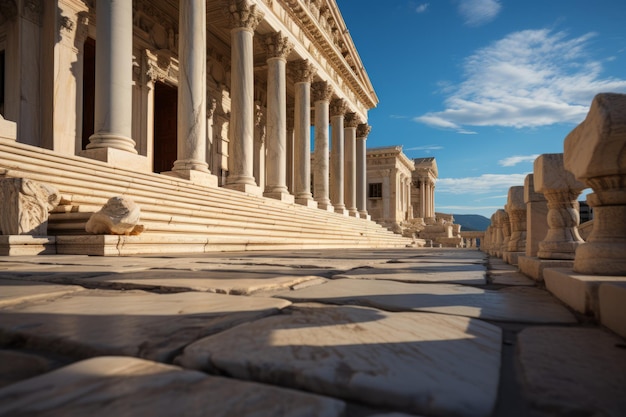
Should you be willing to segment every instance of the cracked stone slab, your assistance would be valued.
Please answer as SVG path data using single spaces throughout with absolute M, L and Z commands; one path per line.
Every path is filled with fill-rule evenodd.
M 87 357 L 99 355 L 127 355 L 165 361 L 186 345 L 200 338 L 245 322 L 274 314 L 291 303 L 287 301 L 260 297 L 243 297 L 197 292 L 166 294 L 156 294 L 140 291 L 87 290 L 74 294 L 70 294 L 53 300 L 19 304 L 0 309 L 0 342 L 8 343 L 14 340 L 19 340 L 28 345 L 76 357 Z
M 525 275 L 521 273 L 514 270 L 490 270 L 488 274 L 489 274 L 489 279 L 491 283 L 499 285 L 518 286 L 527 286 L 532 287 L 536 286 L 536 282 Z
M 84 288 L 77 286 L 58 285 L 41 282 L 25 281 L 5 279 L 0 279 L 0 307 L 39 299 L 49 299 L 76 292 L 83 291 Z
M 586 328 L 535 327 L 523 330 L 518 337 L 519 356 L 527 394 L 534 407 L 547 412 L 551 415 L 620 417 L 626 415 L 626 346 L 625 341 L 602 329 Z
M 485 279 L 486 269 L 483 265 L 475 264 L 431 263 L 403 263 L 389 263 L 381 265 L 376 265 L 369 268 L 360 268 L 345 273 L 334 275 L 334 279 L 348 278 L 351 279 L 375 279 L 390 280 L 404 282 L 442 282 L 463 284 L 470 285 L 485 285 L 487 280 Z
M 342 279 L 330 281 L 326 284 L 295 291 L 283 292 L 273 295 L 297 302 L 319 302 L 335 304 L 357 304 L 392 311 L 423 311 L 500 321 L 534 323 L 576 323 L 575 317 L 553 297 L 546 291 L 537 288 L 521 287 L 504 288 L 499 290 L 487 290 L 463 285 L 406 283 L 377 280 L 359 280 Z
M 123 357 L 98 357 L 73 364 L 41 376 L 0 389 L 0 416 L 49 416 L 80 417 L 139 416 L 164 417 L 177 416 L 196 417 L 209 416 L 213 417 L 310 416 L 337 417 L 342 415 L 346 404 L 335 399 L 254 383 L 212 376 L 197 372 L 135 358 Z
M 390 407 L 397 411 L 435 416 L 489 416 L 495 404 L 498 388 L 501 342 L 501 329 L 482 321 L 463 317 L 424 313 L 393 313 L 357 306 L 331 306 L 304 304 L 285 310 L 282 314 L 245 324 L 190 344 L 176 361 L 188 368 L 220 371 L 237 378 L 296 388 L 380 407 Z
M 202 270 L 152 270 L 100 276 L 86 280 L 91 284 L 97 283 L 101 287 L 136 289 L 156 289 L 176 291 L 199 291 L 226 294 L 245 295 L 263 291 L 273 291 L 282 289 L 297 288 L 309 281 L 317 281 L 322 277 L 313 274 L 317 272 L 305 269 L 250 268 L 235 270 L 230 269 Z

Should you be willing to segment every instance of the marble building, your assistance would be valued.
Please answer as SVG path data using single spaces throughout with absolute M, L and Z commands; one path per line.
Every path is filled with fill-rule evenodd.
M 101 162 L 115 170 L 127 170 L 125 178 L 146 174 L 152 183 L 168 178 L 190 187 L 223 188 L 328 212 L 336 212 L 367 220 L 365 143 L 369 132 L 368 110 L 376 106 L 378 99 L 337 6 L 335 0 L 122 0 L 0 0 L 0 70 L 3 78 L 0 100 L 0 140 L 7 140 L 2 156 L 42 149 L 60 161 L 91 161 L 95 167 Z M 50 184 L 61 188 L 61 205 L 71 197 L 83 196 L 83 206 L 104 202 L 113 195 L 98 195 L 97 201 L 91 201 L 88 177 L 75 193 L 75 185 L 65 186 L 53 179 Z M 30 176 L 15 163 L 1 163 L 7 177 Z M 40 158 L 42 172 L 48 162 Z

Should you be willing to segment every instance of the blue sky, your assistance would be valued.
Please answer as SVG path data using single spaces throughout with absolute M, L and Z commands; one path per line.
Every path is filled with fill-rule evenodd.
M 458 214 L 481 214 L 488 217 L 497 209 L 504 207 L 509 186 L 522 184 L 526 174 L 532 172 L 532 162 L 538 154 L 563 152 L 563 140 L 574 127 L 584 119 L 593 96 L 600 92 L 626 92 L 626 0 L 448 0 L 411 1 L 406 0 L 336 0 L 380 101 L 379 106 L 369 112 L 369 123 L 372 127 L 367 146 L 402 145 L 409 158 L 435 156 L 440 171 L 435 196 L 437 211 Z

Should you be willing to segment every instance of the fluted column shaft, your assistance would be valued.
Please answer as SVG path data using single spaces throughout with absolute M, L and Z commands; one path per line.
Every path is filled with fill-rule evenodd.
M 226 187 L 243 191 L 259 194 L 261 190 L 257 188 L 253 175 L 254 123 L 254 81 L 253 42 L 254 30 L 263 16 L 261 12 L 256 10 L 256 6 L 244 1 L 231 0 L 229 4 L 231 21 L 231 105 L 230 138 L 231 153 L 229 159 L 229 174 Z
M 179 21 L 179 45 L 178 52 L 180 65 L 178 90 L 177 133 L 177 159 L 174 164 L 173 171 L 184 171 L 191 170 L 208 172 L 208 164 L 206 160 L 206 10 L 206 4 L 204 0 L 190 0 L 180 2 Z
M 296 80 L 295 85 L 294 128 L 294 193 L 297 204 L 310 205 L 312 202 L 312 198 L 310 182 L 311 170 L 310 159 L 310 132 L 311 122 L 310 118 L 311 110 L 310 102 L 311 98 L 311 81 L 315 72 L 311 64 L 307 61 L 298 61 L 291 65 Z
M 289 198 L 289 194 L 287 186 L 287 141 L 286 88 L 286 58 L 292 49 L 294 45 L 279 32 L 268 35 L 263 39 L 268 55 L 267 63 L 268 67 L 267 90 L 267 170 L 266 183 L 264 195 L 271 198 L 293 201 L 293 197 Z
M 368 213 L 367 210 L 367 175 L 366 152 L 366 143 L 367 137 L 371 129 L 369 125 L 365 124 L 361 124 L 357 127 L 356 150 L 356 199 L 357 209 L 362 218 L 367 218 Z
M 336 99 L 331 102 L 330 108 L 332 135 L 330 162 L 331 160 L 330 173 L 330 198 L 336 212 L 347 214 L 345 210 L 344 178 L 345 172 L 344 162 L 345 158 L 344 125 L 344 117 L 347 110 L 347 105 L 343 99 Z
M 329 198 L 329 102 L 332 95 L 332 87 L 325 82 L 317 82 L 312 84 L 313 95 L 313 99 L 315 107 L 315 135 L 314 139 L 315 143 L 314 156 L 314 198 L 320 208 L 330 211 L 332 211 L 333 207 Z
M 98 20 L 96 30 L 98 42 L 96 49 L 95 94 L 94 132 L 86 149 L 112 148 L 136 154 L 135 143 L 131 138 L 132 124 L 132 1 L 100 0 L 96 4 L 96 13 Z
M 354 113 L 347 113 L 345 117 L 344 128 L 345 152 L 344 167 L 345 183 L 344 181 L 345 191 L 345 201 L 346 207 L 349 212 L 350 216 L 358 217 L 358 212 L 356 206 L 356 133 L 357 127 L 360 122 L 356 114 Z

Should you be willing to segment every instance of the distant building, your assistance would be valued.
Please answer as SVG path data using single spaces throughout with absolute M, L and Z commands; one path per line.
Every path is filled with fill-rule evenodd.
M 434 157 L 427 157 L 425 158 L 415 158 L 413 161 L 415 168 L 412 174 L 412 188 L 411 201 L 413 208 L 413 217 L 416 218 L 428 219 L 433 223 L 435 216 L 435 184 L 438 177 L 438 168 Z

